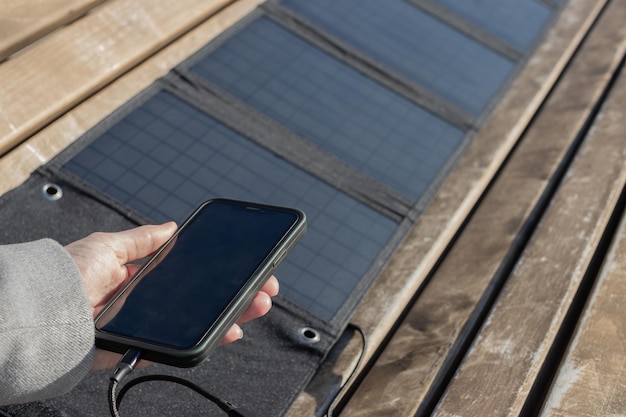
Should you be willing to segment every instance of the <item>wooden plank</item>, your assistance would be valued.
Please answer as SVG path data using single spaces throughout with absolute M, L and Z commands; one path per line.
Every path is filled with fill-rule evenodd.
M 497 271 L 570 145 L 574 142 L 583 123 L 618 64 L 626 47 L 626 35 L 622 26 L 624 3 L 609 3 L 609 12 L 604 14 L 556 88 L 502 172 L 469 220 L 463 231 L 437 268 L 430 280 L 387 346 L 344 409 L 342 416 L 414 415 L 430 388 L 448 354 L 490 281 Z M 402 246 L 388 268 L 401 278 L 406 273 L 427 275 L 438 258 L 430 258 L 424 246 L 436 247 L 441 242 L 429 239 L 429 235 L 412 234 L 409 239 L 412 244 Z M 375 287 L 372 295 L 387 303 L 390 310 L 402 305 L 397 294 L 408 294 L 397 283 L 392 292 L 379 291 L 380 287 Z M 458 219 L 447 208 L 431 216 L 446 216 L 452 224 Z M 476 162 L 494 156 L 489 152 L 483 155 L 473 155 Z M 498 109 L 494 119 L 506 116 Z M 370 337 L 379 340 L 376 327 Z M 564 9 L 563 17 L 576 18 Z M 424 271 L 426 261 L 433 263 Z M 369 308 L 367 299 L 362 308 Z M 362 327 L 371 328 L 355 320 Z M 567 7 L 577 5 L 571 1 Z M 471 148 L 465 156 L 471 155 Z M 366 318 L 368 312 L 361 312 Z M 536 54 L 531 61 L 539 58 Z
M 3 0 L 0 4 L 0 62 L 12 54 L 58 28 L 82 16 L 95 6 L 104 2 L 106 0 L 30 0 L 26 1 L 20 0 Z
M 459 164 L 460 169 L 451 175 L 434 203 L 425 214 L 394 264 L 381 279 L 355 317 L 358 322 L 366 324 L 372 346 L 377 345 L 441 252 L 480 195 L 485 186 L 521 133 L 559 74 L 603 2 L 587 2 L 572 0 L 571 6 L 549 34 L 545 43 L 531 60 L 491 118 L 476 138 L 466 157 Z M 2 193 L 23 181 L 31 171 L 48 160 L 105 116 L 166 71 L 181 59 L 172 57 L 147 61 L 141 68 L 151 67 L 144 75 L 140 70 L 131 72 L 50 125 L 0 161 L 0 179 L 11 179 L 12 185 L 0 184 Z M 322 384 L 299 398 L 288 415 L 308 415 L 317 407 L 316 398 L 328 396 L 328 385 Z M 358 352 L 360 348 L 357 343 L 344 360 L 339 360 L 331 372 L 339 374 L 349 372 L 354 362 L 353 352 Z M 219 32 L 230 23 L 205 25 L 207 32 Z M 395 306 L 391 309 L 386 308 L 386 300 Z M 171 53 L 176 55 L 176 48 L 171 48 Z
M 626 375 L 624 371 L 626 356 L 626 347 L 624 343 L 626 332 L 626 320 L 624 310 L 626 303 L 626 216 L 623 216 L 621 224 L 603 265 L 599 273 L 595 288 L 591 294 L 587 306 L 549 394 L 541 416 L 546 417 L 587 416 L 614 416 L 623 415 L 626 408 Z M 626 87 L 623 79 L 621 89 L 615 92 L 614 105 L 603 112 L 604 123 L 596 135 L 603 138 L 605 144 L 615 141 L 624 144 L 623 121 L 626 116 Z
M 230 0 L 180 0 L 175 2 L 164 0 L 117 0 L 106 4 L 63 30 L 56 32 L 13 59 L 4 62 L 0 67 L 0 155 L 22 142 L 38 130 L 146 59 L 227 5 Z
M 435 415 L 440 417 L 463 416 L 516 416 L 520 414 L 552 346 L 570 305 L 584 277 L 626 182 L 626 142 L 623 138 L 623 125 L 618 122 L 626 115 L 626 75 L 625 73 L 605 109 L 598 120 L 551 205 L 491 312 L 488 320 L 449 387 Z M 608 413 L 586 414 L 567 412 L 567 416 L 604 415 Z M 565 377 L 571 377 L 571 369 L 565 368 Z M 626 13 L 621 13 L 621 19 L 626 18 Z M 604 407 L 601 401 L 595 406 Z M 577 393 L 586 383 L 581 383 Z
M 400 246 L 355 313 L 352 320 L 367 332 L 369 345 L 365 357 L 367 362 L 385 338 L 413 296 L 429 274 L 501 165 L 522 134 L 604 5 L 607 1 L 570 0 L 526 64 L 459 160 L 455 168 L 447 177 L 428 207 L 418 207 L 414 214 L 420 217 L 408 236 Z M 328 395 L 334 395 L 336 386 L 329 389 L 327 380 L 339 386 L 356 363 L 355 349 L 338 356 L 332 369 L 327 372 L 320 372 L 312 383 L 312 388 L 298 398 L 288 413 L 288 417 L 304 415 L 328 401 Z M 384 391 L 383 386 L 395 378 L 393 373 L 381 378 L 377 389 L 374 382 L 370 400 L 352 401 L 344 412 L 356 415 L 376 415 L 383 409 L 377 401 L 399 397 L 393 392 L 405 393 L 400 384 Z M 437 371 L 426 365 L 424 373 L 431 376 Z M 440 362 L 445 355 L 443 351 L 435 361 Z M 409 400 L 414 391 L 410 391 L 404 399 Z M 412 401 L 414 405 L 420 401 L 417 395 Z M 450 338 L 446 337 L 443 344 L 449 343 Z M 422 386 L 422 395 L 428 386 Z M 434 341 L 432 347 L 438 349 Z M 343 375 L 343 380 L 336 375 Z
M 208 19 L 196 28 L 108 86 L 53 122 L 28 140 L 0 159 L 0 195 L 17 186 L 27 179 L 31 172 L 55 156 L 109 114 L 147 87 L 155 80 L 164 75 L 173 67 L 199 49 L 250 12 L 265 0 L 239 0 Z

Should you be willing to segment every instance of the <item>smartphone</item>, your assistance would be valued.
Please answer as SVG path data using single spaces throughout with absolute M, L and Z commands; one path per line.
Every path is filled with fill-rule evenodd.
M 161 247 L 112 299 L 95 319 L 96 347 L 124 354 L 130 348 L 141 350 L 143 359 L 179 367 L 192 367 L 204 361 L 214 350 L 276 268 L 306 231 L 306 216 L 301 210 L 227 199 L 213 199 L 202 204 L 181 226 L 172 238 Z

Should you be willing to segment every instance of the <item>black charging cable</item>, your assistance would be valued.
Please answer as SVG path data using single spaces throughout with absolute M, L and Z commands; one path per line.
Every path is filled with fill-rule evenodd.
M 166 375 L 151 375 L 139 377 L 132 380 L 122 387 L 118 395 L 115 393 L 119 384 L 128 374 L 134 370 L 141 356 L 141 352 L 134 349 L 129 349 L 119 362 L 113 374 L 110 378 L 108 391 L 109 409 L 112 417 L 120 417 L 119 408 L 126 392 L 134 386 L 140 383 L 151 381 L 163 381 L 176 383 L 187 387 L 214 403 L 230 417 L 254 417 L 254 414 L 245 408 L 236 407 L 232 404 L 217 397 L 192 382 L 177 377 Z
M 328 407 L 324 415 L 327 417 L 332 417 L 334 416 L 340 402 L 344 399 L 346 391 L 351 388 L 353 381 L 357 376 L 357 372 L 360 368 L 363 361 L 366 355 L 367 343 L 367 337 L 362 328 L 355 324 L 349 323 L 347 327 L 350 328 L 361 337 L 362 349 L 358 359 L 349 376 L 338 391 Z
M 109 381 L 108 397 L 109 401 L 109 408 L 110 412 L 113 417 L 121 417 L 118 410 L 118 401 L 115 394 L 116 389 L 119 383 L 130 373 L 134 370 L 141 356 L 141 351 L 134 349 L 129 349 L 118 363 L 114 372 Z
M 254 417 L 255 415 L 250 411 L 241 407 L 237 407 L 230 403 L 221 399 L 195 384 L 187 380 L 173 376 L 160 374 L 143 376 L 133 379 L 123 386 L 117 395 L 116 392 L 119 383 L 130 373 L 134 370 L 141 357 L 141 351 L 134 349 L 129 349 L 119 362 L 114 372 L 110 378 L 108 391 L 109 409 L 112 417 L 120 417 L 119 408 L 124 397 L 131 388 L 143 382 L 156 381 L 172 382 L 189 388 L 215 404 L 230 417 Z M 347 325 L 361 336 L 363 348 L 357 362 L 346 381 L 341 387 L 330 404 L 325 414 L 328 417 L 333 417 L 335 411 L 339 403 L 343 398 L 345 390 L 350 387 L 365 356 L 367 344 L 367 339 L 363 330 L 359 327 L 353 324 Z

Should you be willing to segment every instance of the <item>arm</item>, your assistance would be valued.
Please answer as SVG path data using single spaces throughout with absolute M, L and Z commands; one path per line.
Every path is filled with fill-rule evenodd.
M 0 247 L 0 404 L 22 403 L 63 394 L 75 386 L 88 372 L 92 365 L 94 353 L 93 311 L 80 273 L 72 259 L 62 246 L 48 239 L 34 242 Z

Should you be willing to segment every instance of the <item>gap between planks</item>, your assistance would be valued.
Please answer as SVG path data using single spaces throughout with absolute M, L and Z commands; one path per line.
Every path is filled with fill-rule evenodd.
M 143 63 L 63 115 L 9 153 L 0 159 L 0 195 L 5 193 L 23 183 L 36 168 L 46 163 L 103 119 L 159 78 L 165 75 L 171 69 L 245 16 L 260 4 L 264 0 L 240 0 L 208 19 L 202 24 L 183 37 L 148 59 Z
M 353 316 L 353 321 L 367 331 L 369 344 L 365 362 L 370 360 L 427 276 L 483 193 L 489 182 L 498 170 L 553 86 L 605 4 L 605 0 L 593 2 L 582 0 L 571 0 L 558 17 L 500 102 L 475 136 L 456 166 L 443 183 L 430 206 L 426 208 L 405 240 L 400 246 L 381 275 L 374 284 Z M 354 350 L 338 357 L 335 366 L 316 375 L 311 393 L 304 393 L 296 400 L 286 417 L 296 417 L 309 412 L 325 394 L 319 390 L 325 380 L 333 380 L 337 374 L 347 376 L 355 363 Z M 343 411 L 351 415 L 368 415 L 377 416 L 378 407 L 370 407 L 370 403 L 380 397 L 378 391 L 371 400 L 361 406 L 350 404 L 351 411 Z M 407 396 L 403 401 L 416 401 Z M 385 385 L 384 378 L 379 384 Z
M 175 2 L 164 0 L 149 1 L 125 0 L 115 0 L 106 4 L 72 24 L 52 34 L 14 58 L 0 64 L 0 155 L 5 153 L 66 112 L 186 33 L 230 3 L 230 0 L 179 0 Z
M 568 145 L 563 140 L 573 140 L 591 107 L 617 65 L 615 57 L 620 55 L 625 40 L 606 38 L 612 32 L 618 33 L 614 24 L 605 29 L 606 24 L 598 24 L 591 36 L 596 43 L 581 51 L 593 65 L 589 68 L 579 64 L 578 77 L 575 72 L 576 60 L 565 76 L 576 88 L 558 85 L 556 91 L 562 91 L 560 103 L 552 98 L 553 114 L 549 111 L 550 100 L 539 116 L 544 118 L 543 127 L 537 130 L 532 140 L 526 137 L 505 169 L 478 208 L 460 237 L 442 263 L 404 322 L 344 410 L 346 416 L 414 415 L 468 317 L 506 253 L 506 249 L 512 242 Z M 613 55 L 601 57 L 595 55 L 599 41 L 619 45 Z M 534 158 L 543 156 L 544 160 L 531 164 Z M 415 252 L 413 258 L 421 258 Z M 572 18 L 564 9 L 565 16 Z M 508 181 L 506 171 L 510 172 Z

